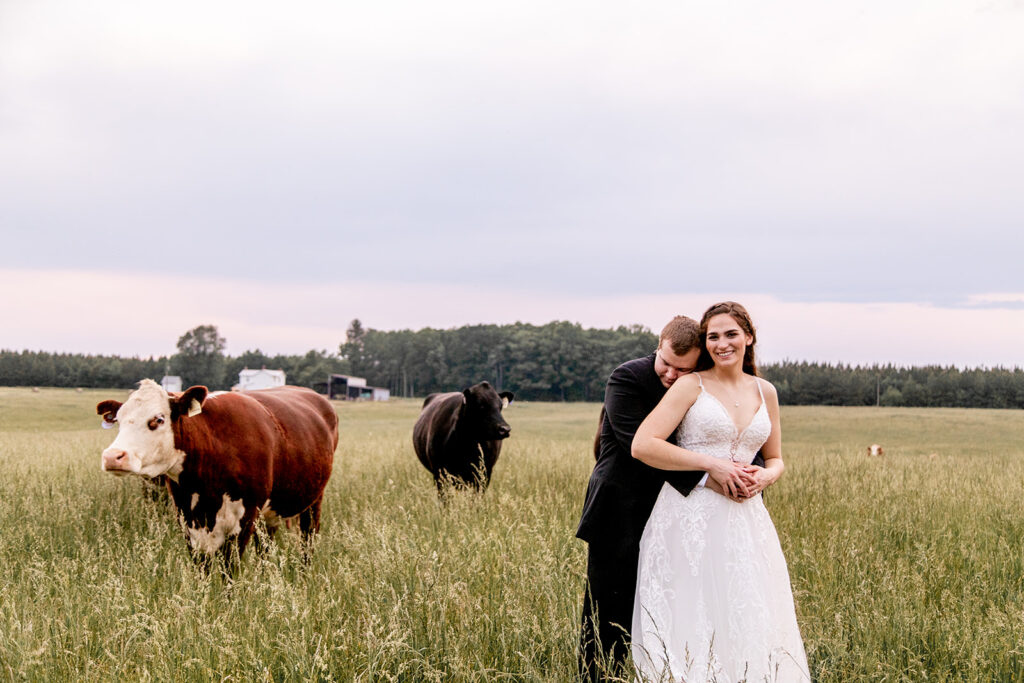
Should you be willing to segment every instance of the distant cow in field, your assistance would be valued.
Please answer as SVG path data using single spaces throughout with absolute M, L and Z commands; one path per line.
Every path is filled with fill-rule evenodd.
M 336 413 L 328 401 L 308 388 L 284 387 L 250 392 L 209 395 L 206 387 L 194 386 L 181 393 L 170 394 L 148 378 L 123 403 L 109 399 L 96 405 L 105 422 L 119 424 L 119 432 L 113 443 L 102 452 L 102 469 L 115 474 L 134 474 L 155 479 L 166 474 L 172 499 L 183 521 L 192 550 L 210 555 L 222 551 L 226 565 L 231 566 L 231 539 L 236 538 L 239 559 L 252 535 L 257 516 L 262 515 L 272 535 L 282 520 L 297 515 L 305 543 L 319 528 L 320 511 L 324 489 L 331 473 L 338 438 Z
M 470 487 L 481 491 L 487 488 L 494 465 L 499 457 L 503 440 L 510 435 L 510 427 L 502 416 L 502 409 L 512 401 L 515 395 L 511 392 L 498 392 L 485 380 L 460 392 L 430 394 L 425 399 L 421 414 L 414 425 L 413 444 L 419 460 L 433 475 L 440 494 L 447 479 L 459 487 Z
M 882 446 L 878 444 L 871 444 L 867 450 L 867 454 L 872 457 L 879 457 L 884 455 L 884 450 Z

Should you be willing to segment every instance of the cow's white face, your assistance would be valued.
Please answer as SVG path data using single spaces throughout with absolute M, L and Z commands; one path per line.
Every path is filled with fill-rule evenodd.
M 139 387 L 117 411 L 116 418 L 120 430 L 114 441 L 102 454 L 102 469 L 117 474 L 135 474 L 150 477 L 166 474 L 174 478 L 180 473 L 185 453 L 175 448 L 172 427 L 172 413 L 168 394 L 157 384 L 151 380 L 143 380 Z

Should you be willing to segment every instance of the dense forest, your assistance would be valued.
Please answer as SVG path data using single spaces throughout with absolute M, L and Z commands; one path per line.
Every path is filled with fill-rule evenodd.
M 178 341 L 176 355 L 144 359 L 32 351 L 0 350 L 0 386 L 32 386 L 128 388 L 143 377 L 159 378 L 166 374 L 182 375 L 186 386 L 200 383 L 216 389 L 227 389 L 236 382 L 240 369 L 265 367 L 285 370 L 290 384 L 322 388 L 330 372 L 365 377 L 369 385 L 389 388 L 393 396 L 423 396 L 430 392 L 456 390 L 485 379 L 500 389 L 514 391 L 519 400 L 554 401 L 602 401 L 606 378 L 619 363 L 654 351 L 658 336 L 640 325 L 610 329 L 587 329 L 567 321 L 544 324 L 480 325 L 448 329 L 382 331 L 364 327 L 354 319 L 337 351 L 311 350 L 301 355 L 267 355 L 256 349 L 233 357 L 224 354 L 225 341 L 211 324 L 189 330 Z M 856 366 L 788 361 L 761 365 L 762 375 L 776 385 L 783 405 L 859 405 L 1024 408 L 1024 369 L 973 369 L 933 366 L 910 368 L 891 366 Z

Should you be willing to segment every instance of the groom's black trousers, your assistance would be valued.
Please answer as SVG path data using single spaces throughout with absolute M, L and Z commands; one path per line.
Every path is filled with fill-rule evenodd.
M 589 682 L 606 680 L 608 676 L 622 675 L 622 669 L 628 655 L 639 552 L 639 544 L 606 544 L 598 542 L 588 544 L 587 581 L 583 606 L 579 666 L 581 680 Z

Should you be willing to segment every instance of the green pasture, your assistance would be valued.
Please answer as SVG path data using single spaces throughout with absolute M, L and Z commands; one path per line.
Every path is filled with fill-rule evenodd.
M 101 473 L 99 453 L 113 438 L 92 410 L 97 400 L 126 396 L 124 391 L 0 389 L 0 681 L 162 681 L 572 681 L 585 548 L 573 535 L 592 463 L 591 445 L 599 408 L 596 404 L 513 403 L 505 414 L 513 430 L 485 495 L 456 495 L 446 507 L 438 504 L 432 480 L 411 451 L 411 430 L 420 402 L 337 404 L 342 436 L 324 507 L 323 528 L 310 564 L 303 564 L 297 534 L 285 532 L 262 556 L 250 551 L 233 586 L 194 565 L 168 503 L 147 496 L 138 481 Z M 817 681 L 1024 681 L 1024 411 L 791 407 L 782 409 L 786 474 L 766 497 L 787 556 L 809 659 Z M 869 460 L 864 451 L 873 441 L 885 446 L 885 457 Z

